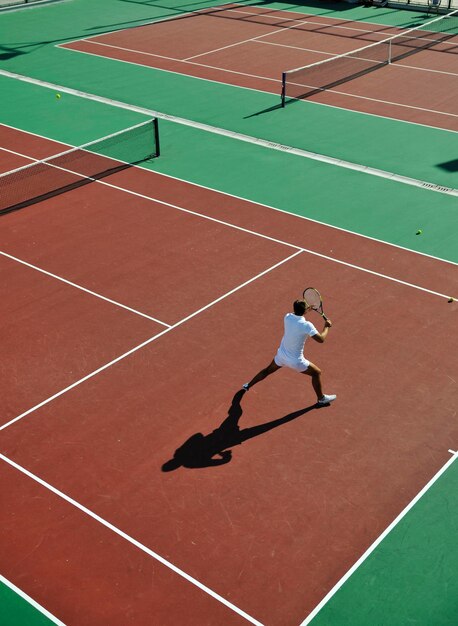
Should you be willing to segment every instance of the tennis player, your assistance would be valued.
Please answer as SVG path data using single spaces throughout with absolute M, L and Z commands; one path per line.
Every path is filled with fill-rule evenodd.
M 284 335 L 276 355 L 270 364 L 262 370 L 249 382 L 242 386 L 247 391 L 254 385 L 284 366 L 304 374 L 311 376 L 313 388 L 317 396 L 317 403 L 323 406 L 336 400 L 336 395 L 323 394 L 320 369 L 304 357 L 303 350 L 306 340 L 310 337 L 320 343 L 324 342 L 332 325 L 331 320 L 326 320 L 322 332 L 318 331 L 312 323 L 305 319 L 306 312 L 311 308 L 305 300 L 296 300 L 293 304 L 293 313 L 287 313 L 284 318 Z

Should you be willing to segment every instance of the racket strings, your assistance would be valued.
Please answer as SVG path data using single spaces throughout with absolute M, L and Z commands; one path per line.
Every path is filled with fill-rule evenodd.
M 306 301 L 307 305 L 314 309 L 320 309 L 321 305 L 321 299 L 318 293 L 313 289 L 309 289 L 304 292 L 303 296 L 305 301 Z

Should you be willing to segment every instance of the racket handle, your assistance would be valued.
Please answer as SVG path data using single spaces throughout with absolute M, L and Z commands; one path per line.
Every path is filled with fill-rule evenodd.
M 321 313 L 322 316 L 325 321 L 328 321 L 328 317 L 323 313 Z

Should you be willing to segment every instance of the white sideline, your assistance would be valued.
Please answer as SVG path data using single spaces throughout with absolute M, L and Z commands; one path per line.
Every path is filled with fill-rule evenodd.
M 263 626 L 261 623 L 209 588 L 149 548 L 115 526 L 72 498 L 5 456 L 0 453 L 0 459 L 36 482 L 104 526 L 108 529 L 127 541 L 134 546 L 155 559 L 162 564 L 180 576 L 235 612 L 256 626 Z
M 375 541 L 328 593 L 299 626 L 307 626 L 321 610 L 331 599 L 351 576 L 364 562 L 383 540 L 398 524 L 431 487 L 440 477 L 458 458 L 458 452 L 448 451 L 454 454 L 446 463 L 411 501 Z
M 60 396 L 106 369 L 142 348 L 167 333 L 193 318 L 194 317 L 254 281 L 280 266 L 303 252 L 300 248 L 294 253 L 229 291 L 176 323 L 151 337 L 145 341 L 126 352 L 70 385 L 1 426 L 0 431 L 3 430 Z
M 0 251 L 0 255 L 15 261 L 28 267 L 36 271 L 40 272 L 77 289 L 78 289 L 116 306 L 124 309 L 139 316 L 146 318 L 163 326 L 170 327 L 170 325 L 164 322 L 121 303 L 113 300 L 66 279 L 41 268 L 12 255 L 2 251 Z
M 39 611 L 51 621 L 55 623 L 58 626 L 65 626 L 65 624 L 57 618 L 42 606 L 36 601 L 23 591 L 2 575 L 0 573 L 0 582 L 11 589 L 13 592 L 28 602 L 32 606 Z

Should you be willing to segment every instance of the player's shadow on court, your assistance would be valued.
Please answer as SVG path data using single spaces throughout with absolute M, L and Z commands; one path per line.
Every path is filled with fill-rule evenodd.
M 201 433 L 194 434 L 181 446 L 175 452 L 173 458 L 162 465 L 162 472 L 170 472 L 180 467 L 191 468 L 201 468 L 222 465 L 231 461 L 232 455 L 232 447 L 241 444 L 247 440 L 265 433 L 320 407 L 316 404 L 310 406 L 291 413 L 278 419 L 252 427 L 241 429 L 238 424 L 242 414 L 241 400 L 245 392 L 243 388 L 235 394 L 228 412 L 228 415 L 218 428 L 206 436 Z

